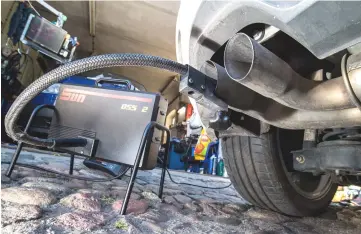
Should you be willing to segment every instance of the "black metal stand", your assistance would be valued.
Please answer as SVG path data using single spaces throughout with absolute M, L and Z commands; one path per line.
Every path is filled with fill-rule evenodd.
M 161 125 L 156 122 L 150 122 L 146 127 L 143 134 L 140 146 L 139 146 L 136 158 L 134 164 L 130 179 L 124 199 L 122 205 L 120 213 L 120 214 L 125 216 L 130 197 L 138 170 L 140 162 L 142 158 L 145 146 L 146 143 L 149 137 L 149 135 L 152 129 L 156 128 L 164 132 L 166 132 L 167 135 L 166 146 L 162 168 L 162 172 L 161 176 L 160 185 L 158 193 L 158 198 L 162 198 L 164 184 L 166 168 L 168 160 L 168 155 L 170 144 L 170 130 L 165 127 Z
M 168 156 L 170 145 L 170 130 L 154 121 L 148 124 L 145 129 L 140 143 L 135 161 L 133 167 L 131 171 L 131 176 L 123 202 L 120 213 L 123 216 L 126 212 L 127 208 L 132 191 L 137 174 L 139 167 L 141 161 L 143 156 L 146 142 L 149 140 L 151 131 L 155 128 L 163 132 L 166 132 L 166 140 L 164 158 L 162 164 L 162 172 L 161 176 L 159 189 L 158 193 L 158 197 L 162 199 L 166 168 L 168 161 Z M 17 148 L 13 156 L 10 164 L 5 175 L 8 177 L 10 177 L 19 157 L 19 156 L 24 144 L 23 142 L 19 141 Z M 34 119 L 40 110 L 46 108 L 50 109 L 55 110 L 55 107 L 51 105 L 40 105 L 34 109 L 24 130 L 24 133 L 27 133 Z M 75 153 L 67 152 L 71 155 L 70 160 L 69 175 L 73 175 L 74 161 Z
M 73 175 L 74 160 L 75 156 L 74 154 L 71 154 L 70 163 L 69 174 L 72 175 Z
M 27 133 L 34 119 L 40 110 L 47 108 L 50 109 L 55 110 L 55 106 L 44 104 L 46 105 L 41 105 L 36 107 L 33 111 L 30 117 L 24 130 L 24 133 Z M 23 142 L 20 142 L 19 140 L 17 148 L 12 158 L 12 160 L 9 166 L 5 175 L 8 177 L 12 176 L 11 175 L 18 158 L 23 146 Z

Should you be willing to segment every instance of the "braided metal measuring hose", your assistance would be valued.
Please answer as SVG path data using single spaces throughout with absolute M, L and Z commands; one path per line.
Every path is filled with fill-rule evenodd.
M 27 144 L 35 145 L 45 147 L 51 147 L 55 144 L 53 139 L 42 139 L 30 136 L 19 130 L 16 125 L 18 119 L 25 106 L 38 94 L 53 84 L 58 82 L 70 76 L 91 70 L 109 67 L 122 66 L 141 66 L 154 67 L 178 73 L 182 75 L 187 73 L 187 66 L 174 61 L 155 56 L 139 54 L 131 54 L 126 53 L 122 54 L 106 54 L 82 59 L 71 62 L 57 68 L 45 74 L 28 86 L 15 100 L 5 117 L 5 128 L 8 135 L 15 141 L 21 141 Z

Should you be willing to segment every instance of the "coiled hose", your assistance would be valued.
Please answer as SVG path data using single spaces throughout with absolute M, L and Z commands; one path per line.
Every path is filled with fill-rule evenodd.
M 5 117 L 5 128 L 8 135 L 15 141 L 21 141 L 28 144 L 44 147 L 51 147 L 55 144 L 53 139 L 42 139 L 30 136 L 21 131 L 16 125 L 18 119 L 25 106 L 37 95 L 45 89 L 67 77 L 80 73 L 96 69 L 119 66 L 141 66 L 154 67 L 178 73 L 182 75 L 187 73 L 188 68 L 187 66 L 174 61 L 155 56 L 139 54 L 131 54 L 125 53 L 123 54 L 106 54 L 82 59 L 68 63 L 53 70 L 45 74 L 28 86 L 15 100 Z

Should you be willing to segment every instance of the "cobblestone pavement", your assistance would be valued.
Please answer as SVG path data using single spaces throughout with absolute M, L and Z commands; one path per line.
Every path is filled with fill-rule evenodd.
M 331 206 L 326 213 L 317 218 L 293 218 L 249 206 L 236 192 L 233 187 L 218 190 L 204 189 L 191 186 L 177 185 L 166 178 L 163 200 L 156 196 L 160 177 L 160 169 L 139 172 L 128 209 L 128 214 L 124 216 L 118 214 L 125 192 L 128 176 L 123 179 L 109 182 L 96 183 L 64 178 L 38 171 L 16 167 L 11 179 L 4 176 L 8 164 L 2 164 L 1 189 L 1 233 L 94 233 L 98 234 L 113 233 L 291 233 L 361 233 L 361 212 L 350 208 L 346 209 Z M 46 154 L 36 151 L 23 151 L 19 159 L 20 163 L 29 163 L 67 173 L 68 169 L 69 158 L 50 152 Z M 171 171 L 173 180 L 206 186 L 219 187 L 229 184 L 229 179 L 223 178 Z M 107 178 L 102 172 L 93 171 L 83 167 L 81 159 L 75 159 L 74 174 L 97 178 Z M 9 162 L 14 150 L 3 147 L 1 153 L 1 161 Z

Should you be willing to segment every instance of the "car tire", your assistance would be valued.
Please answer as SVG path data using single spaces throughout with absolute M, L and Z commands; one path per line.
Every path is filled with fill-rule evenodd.
M 290 149 L 288 144 L 281 142 L 280 133 L 279 129 L 272 129 L 267 133 L 263 134 L 259 137 L 243 136 L 238 136 L 224 137 L 221 139 L 222 151 L 227 172 L 235 188 L 244 199 L 255 206 L 292 216 L 311 216 L 319 214 L 327 208 L 334 195 L 337 188 L 336 184 L 332 183 L 330 176 L 326 175 L 315 177 L 310 173 L 302 174 L 300 178 L 306 177 L 310 182 L 302 182 L 302 187 L 298 188 L 285 166 L 284 156 L 292 158 L 290 152 L 295 149 Z M 288 156 L 279 145 L 283 143 L 288 149 Z M 301 148 L 303 140 L 303 134 L 299 134 L 301 137 Z M 318 181 L 312 182 L 312 178 L 317 178 Z M 308 189 L 311 183 L 313 189 Z M 287 135 L 282 138 L 290 138 Z M 290 136 L 296 135 L 291 132 Z M 296 137 L 291 137 L 292 140 Z

